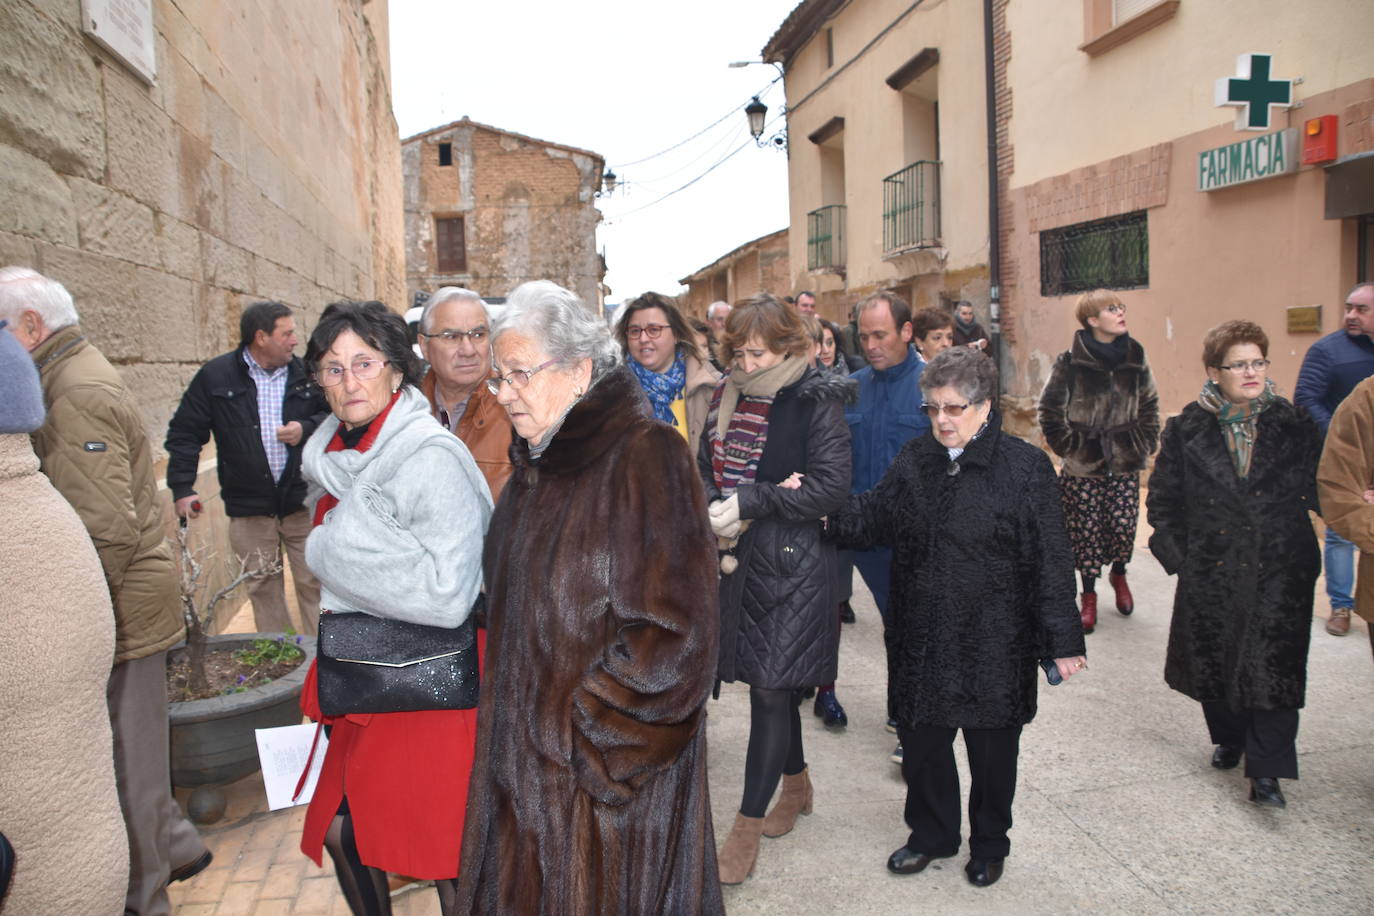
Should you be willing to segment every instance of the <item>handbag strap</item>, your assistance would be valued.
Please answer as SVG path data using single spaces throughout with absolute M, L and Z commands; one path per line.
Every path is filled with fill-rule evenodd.
M 323 727 L 324 722 L 318 722 L 308 757 L 295 789 L 291 798 L 292 802 L 295 802 L 303 790 L 312 767 L 313 760 L 318 744 L 320 733 Z

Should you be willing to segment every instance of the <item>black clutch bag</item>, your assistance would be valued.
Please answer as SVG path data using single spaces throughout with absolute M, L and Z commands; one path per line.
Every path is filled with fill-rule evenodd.
M 318 705 L 325 716 L 338 716 L 350 714 L 474 708 L 478 703 L 479 687 L 475 624 L 472 614 L 459 627 L 450 629 L 410 623 L 357 612 L 321 613 L 317 642 Z

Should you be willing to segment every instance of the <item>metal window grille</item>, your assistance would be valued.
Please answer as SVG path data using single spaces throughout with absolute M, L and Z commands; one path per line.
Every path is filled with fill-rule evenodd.
M 809 212 L 807 218 L 808 270 L 844 267 L 846 262 L 845 226 L 846 209 L 845 205 L 831 205 Z
M 941 232 L 940 162 L 922 159 L 883 179 L 883 223 L 884 251 L 888 253 L 913 248 L 935 247 L 939 245 Z
M 1041 296 L 1053 296 L 1087 291 L 1099 288 L 1122 289 L 1149 286 L 1148 232 L 1146 210 L 1123 215 L 1040 232 Z

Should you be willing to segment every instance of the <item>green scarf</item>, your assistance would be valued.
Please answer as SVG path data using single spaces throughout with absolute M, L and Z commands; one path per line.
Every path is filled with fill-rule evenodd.
M 1223 433 L 1223 437 L 1239 478 L 1244 479 L 1248 476 L 1257 434 L 1257 422 L 1259 414 L 1269 406 L 1276 398 L 1272 379 L 1266 378 L 1264 391 L 1257 397 L 1240 404 L 1232 402 L 1224 396 L 1215 382 L 1210 380 L 1205 384 L 1197 401 L 1202 408 L 1216 417 Z

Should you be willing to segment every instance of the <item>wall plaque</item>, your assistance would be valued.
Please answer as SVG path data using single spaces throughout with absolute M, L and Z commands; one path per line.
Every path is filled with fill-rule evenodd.
M 1321 333 L 1322 328 L 1321 321 L 1322 305 L 1296 306 L 1287 308 L 1287 333 Z
M 155 39 L 152 0 L 82 0 L 82 23 L 84 32 L 127 66 L 150 86 L 156 79 Z

